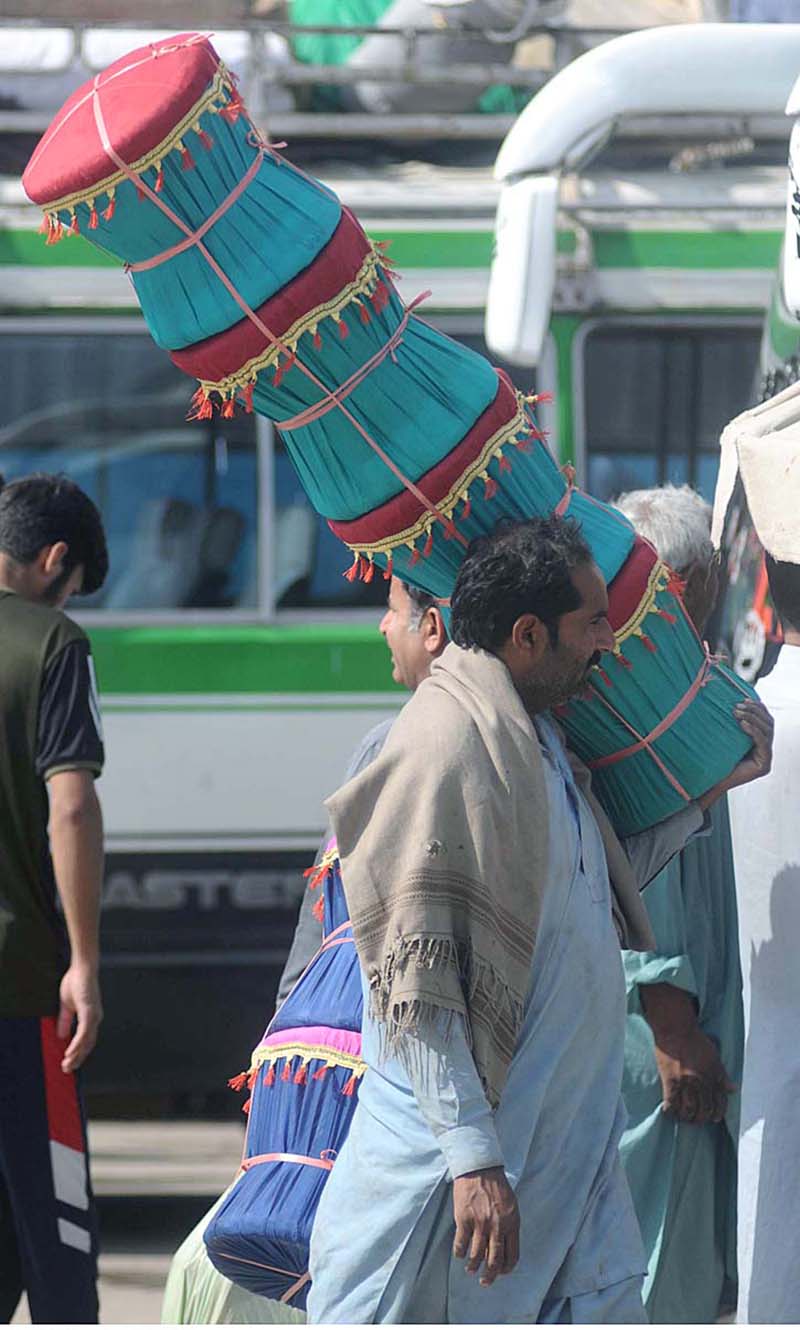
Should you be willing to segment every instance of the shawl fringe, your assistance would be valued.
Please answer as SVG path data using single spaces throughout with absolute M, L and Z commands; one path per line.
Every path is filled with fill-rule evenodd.
M 381 1028 L 381 1057 L 400 1053 L 404 1035 L 430 1036 L 435 1032 L 447 1041 L 451 1033 L 453 1018 L 460 1015 L 464 1018 L 466 1037 L 471 1048 L 473 1041 L 472 1020 L 491 1019 L 497 1031 L 517 1031 L 522 1023 L 524 1002 L 493 965 L 476 954 L 470 941 L 459 941 L 450 936 L 432 935 L 416 935 L 398 939 L 384 959 L 380 970 L 373 972 L 370 981 L 370 1012 Z M 463 1003 L 454 1006 L 424 998 L 393 1000 L 395 982 L 411 967 L 432 972 L 453 971 L 463 994 Z M 513 1039 L 509 1051 L 509 1058 L 513 1053 Z

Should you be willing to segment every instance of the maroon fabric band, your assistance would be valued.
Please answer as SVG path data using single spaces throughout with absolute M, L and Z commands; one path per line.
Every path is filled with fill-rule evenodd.
M 308 267 L 255 311 L 276 337 L 281 337 L 312 309 L 334 299 L 347 284 L 354 279 L 370 249 L 370 242 L 358 223 L 347 210 L 343 209 L 342 216 L 331 238 Z M 242 366 L 268 349 L 270 344 L 247 317 L 226 331 L 170 354 L 172 361 L 182 370 L 195 379 L 217 382 L 237 372 Z
M 630 554 L 617 575 L 608 586 L 609 605 L 609 623 L 616 633 L 630 620 L 638 608 L 647 589 L 648 579 L 658 557 L 654 547 L 641 537 L 637 536 Z
M 219 58 L 204 34 L 188 33 L 163 38 L 129 53 L 112 63 L 93 81 L 81 85 L 64 104 L 38 144 L 22 177 L 27 196 L 42 206 L 76 192 L 85 192 L 108 177 L 116 164 L 98 135 L 94 119 L 93 102 L 95 88 L 102 90 L 104 110 L 111 137 L 119 154 L 128 162 L 136 162 L 161 144 L 205 93 L 219 65 Z
M 518 410 L 517 395 L 506 375 L 498 370 L 498 389 L 494 400 L 478 419 L 475 424 L 446 457 L 418 480 L 417 484 L 434 505 L 447 495 L 490 438 L 515 416 Z M 349 521 L 329 521 L 329 526 L 337 537 L 353 548 L 372 545 L 413 526 L 424 513 L 423 507 L 411 492 L 405 490 L 360 518 Z

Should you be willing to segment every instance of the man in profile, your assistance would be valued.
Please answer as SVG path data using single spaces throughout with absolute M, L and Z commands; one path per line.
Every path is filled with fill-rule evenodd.
M 104 753 L 93 666 L 86 634 L 62 612 L 71 595 L 94 592 L 102 585 L 109 567 L 105 537 L 98 509 L 77 485 L 62 476 L 36 475 L 0 487 L 0 1318 L 9 1322 L 24 1290 L 33 1322 L 90 1323 L 98 1321 L 96 1285 L 97 1229 L 89 1179 L 85 1123 L 75 1075 L 94 1046 L 102 1013 L 99 986 L 99 915 L 103 857 L 102 818 L 93 783 L 102 770 Z M 57 908 L 57 896 L 62 906 L 66 937 Z
M 449 640 L 441 612 L 432 595 L 393 576 L 390 581 L 387 607 L 380 621 L 379 629 L 390 651 L 393 680 L 413 693 L 430 672 L 433 663 L 441 654 Z M 293 941 L 279 984 L 276 1003 L 282 1003 L 319 948 L 322 938 L 322 926 L 313 913 L 314 893 L 304 891 Z M 345 783 L 356 775 L 378 756 L 387 739 L 395 717 L 390 717 L 371 728 L 354 749 L 344 776 Z M 320 846 L 320 856 L 330 838 L 330 831 Z

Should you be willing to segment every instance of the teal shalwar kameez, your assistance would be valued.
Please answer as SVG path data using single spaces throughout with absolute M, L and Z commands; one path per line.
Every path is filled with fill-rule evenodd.
M 643 1295 L 649 1318 L 654 1323 L 713 1323 L 721 1312 L 736 1305 L 736 1159 L 739 1111 L 739 1095 L 730 1095 L 724 1123 L 695 1126 L 662 1111 L 662 1088 L 655 1060 L 653 1035 L 643 1015 L 639 994 L 641 985 L 667 982 L 691 994 L 697 1002 L 699 1026 L 718 1046 L 728 1077 L 740 1086 L 743 1054 L 742 984 L 739 959 L 735 886 L 727 806 L 723 801 L 712 810 L 709 833 L 693 839 L 647 887 L 644 896 L 659 952 L 624 952 L 628 1002 L 623 1093 L 630 1121 L 620 1146 L 649 1260 Z

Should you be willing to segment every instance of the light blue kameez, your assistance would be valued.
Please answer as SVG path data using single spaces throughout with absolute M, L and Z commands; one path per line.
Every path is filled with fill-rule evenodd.
M 312 1236 L 309 1320 L 318 1323 L 508 1323 L 567 1318 L 572 1300 L 586 1320 L 644 1320 L 639 1289 L 646 1262 L 618 1147 L 625 1117 L 620 1094 L 626 997 L 618 939 L 612 920 L 605 854 L 596 822 L 576 788 L 556 732 L 548 720 L 539 717 L 536 726 L 544 757 L 552 835 L 549 870 L 521 1032 L 500 1105 L 494 1116 L 488 1109 L 460 1025 L 433 1045 L 409 1040 L 406 1057 L 381 1060 L 379 1028 L 366 1016 L 363 1049 L 368 1065 L 351 1131 L 324 1191 Z M 514 1272 L 485 1289 L 451 1255 L 454 1232 L 450 1179 L 472 1169 L 503 1163 L 518 1198 L 521 1215 L 521 1257 Z M 658 843 L 661 864 L 703 820 L 694 808 L 672 819 Z M 653 837 L 642 847 L 644 862 L 652 864 Z
M 727 807 L 724 800 L 712 810 L 709 833 L 692 841 L 648 886 L 644 897 L 658 945 L 657 952 L 624 952 L 628 1002 L 623 1093 L 630 1120 L 620 1145 L 649 1261 L 644 1293 L 649 1318 L 656 1323 L 714 1322 L 720 1313 L 736 1305 L 736 1153 L 739 1119 L 739 1094 L 731 1094 L 724 1123 L 694 1126 L 662 1112 L 662 1089 L 655 1059 L 653 1036 L 641 1010 L 640 987 L 647 984 L 668 983 L 689 992 L 697 1002 L 699 1027 L 716 1043 L 730 1080 L 740 1086 L 743 1056 L 743 1012 L 734 872 Z

